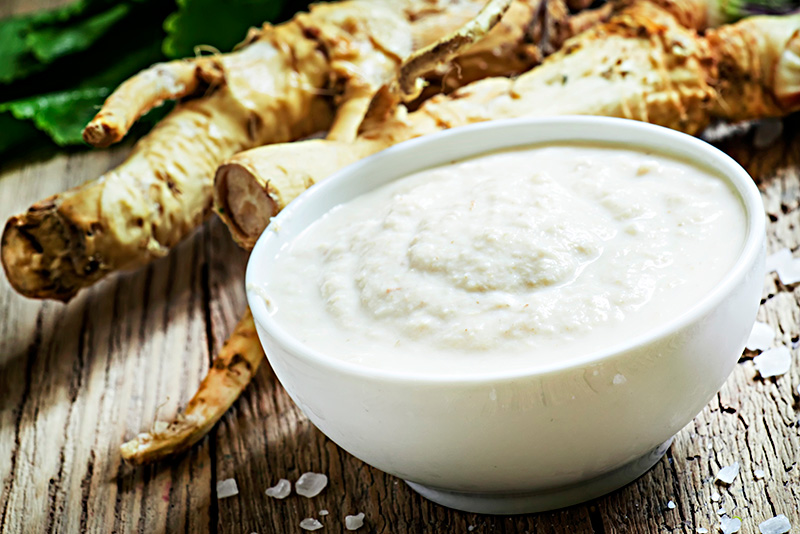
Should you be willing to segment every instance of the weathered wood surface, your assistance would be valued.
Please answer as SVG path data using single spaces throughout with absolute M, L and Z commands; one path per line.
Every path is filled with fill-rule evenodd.
M 364 532 L 387 533 L 452 532 L 536 533 L 693 532 L 702 527 L 716 533 L 720 507 L 743 520 L 742 532 L 758 532 L 757 523 L 782 512 L 800 530 L 800 395 L 800 359 L 795 348 L 792 372 L 777 379 L 759 380 L 747 352 L 724 387 L 697 418 L 678 434 L 667 456 L 637 482 L 597 501 L 553 512 L 508 518 L 459 513 L 423 500 L 400 481 L 367 466 L 347 454 L 319 433 L 292 403 L 265 365 L 252 385 L 208 437 L 183 456 L 158 465 L 134 468 L 121 464 L 117 446 L 146 427 L 156 418 L 169 419 L 190 397 L 245 305 L 242 280 L 246 256 L 234 246 L 220 223 L 212 220 L 167 258 L 137 272 L 113 276 L 66 305 L 26 300 L 13 292 L 3 276 L 0 282 L 0 532 L 21 532 L 302 532 L 298 525 L 304 517 L 318 517 L 327 533 L 344 531 L 344 515 L 365 512 Z M 757 178 L 768 212 L 769 251 L 800 248 L 800 117 L 787 118 L 782 139 L 766 149 L 753 149 L 751 129 L 724 139 L 720 144 Z M 127 147 L 107 151 L 76 152 L 2 164 L 0 168 L 0 221 L 37 200 L 98 175 L 125 156 Z M 800 338 L 800 286 L 784 287 L 772 274 L 766 279 L 759 318 L 776 327 L 779 341 L 795 346 Z M 327 473 L 331 485 L 314 500 L 293 495 L 284 501 L 271 500 L 263 492 L 280 478 L 295 480 L 306 470 Z M 742 471 L 730 488 L 713 483 L 714 473 L 737 460 Z M 220 501 L 216 499 L 216 481 L 235 477 L 240 494 Z M 0 7 L 0 15 L 31 4 L 18 1 Z M 756 480 L 754 469 L 764 469 L 765 479 Z

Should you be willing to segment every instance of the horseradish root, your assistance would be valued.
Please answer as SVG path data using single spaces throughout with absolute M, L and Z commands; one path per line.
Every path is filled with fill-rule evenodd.
M 705 21 L 705 6 L 700 3 L 674 1 L 667 8 L 642 0 L 626 6 L 605 22 L 566 42 L 562 50 L 545 59 L 544 63 L 516 79 L 492 78 L 470 84 L 447 96 L 437 95 L 411 114 L 401 106 L 389 120 L 367 120 L 346 155 L 338 148 L 325 149 L 327 141 L 304 142 L 260 148 L 238 154 L 218 169 L 215 184 L 216 207 L 225 211 L 225 220 L 236 241 L 251 248 L 271 217 L 305 187 L 319 181 L 347 163 L 408 139 L 453 127 L 495 119 L 566 114 L 589 114 L 641 120 L 694 134 L 706 127 L 712 118 L 739 120 L 785 115 L 800 108 L 800 15 L 755 17 L 699 35 L 695 30 L 682 26 L 679 21 Z M 700 10 L 693 17 L 692 8 Z
M 252 316 L 248 309 L 211 365 L 208 374 L 201 383 L 199 388 L 182 413 L 171 423 L 156 422 L 151 432 L 139 434 L 137 437 L 121 446 L 121 454 L 124 459 L 135 464 L 151 462 L 185 450 L 202 438 L 216 423 L 239 396 L 252 379 L 265 356 L 258 340 Z
M 38 202 L 26 212 L 8 219 L 2 239 L 2 261 L 11 285 L 26 297 L 68 300 L 80 290 L 116 270 L 135 268 L 161 257 L 209 216 L 212 202 L 212 179 L 218 164 L 239 151 L 269 143 L 286 142 L 326 129 L 353 133 L 342 138 L 352 138 L 376 89 L 396 76 L 399 65 L 414 51 L 472 19 L 484 5 L 486 0 L 467 0 L 433 5 L 424 0 L 378 1 L 355 0 L 341 3 L 322 4 L 284 24 L 253 31 L 236 52 L 156 65 L 121 85 L 86 129 L 86 140 L 101 147 L 119 140 L 139 116 L 166 99 L 187 97 L 152 132 L 138 142 L 127 160 L 95 181 Z M 433 31 L 428 19 L 437 20 L 437 33 Z M 536 0 L 514 0 L 525 4 Z

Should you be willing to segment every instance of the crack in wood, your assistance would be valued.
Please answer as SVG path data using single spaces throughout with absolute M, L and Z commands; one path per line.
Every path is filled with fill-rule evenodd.
M 597 508 L 596 506 L 590 506 L 588 513 L 590 521 L 591 527 L 593 530 L 594 534 L 605 534 L 606 531 L 601 512 Z
M 37 313 L 34 336 L 26 356 L 24 387 L 17 409 L 14 426 L 14 452 L 11 456 L 11 464 L 8 477 L 4 484 L 2 496 L 3 508 L 0 514 L 0 530 L 6 525 L 7 513 L 11 500 L 11 494 L 14 488 L 15 476 L 18 456 L 22 450 L 21 443 L 21 427 L 25 407 L 31 395 L 33 367 L 38 355 L 42 340 L 43 313 L 46 307 L 42 306 Z
M 95 451 L 91 449 L 89 459 L 87 463 L 86 473 L 81 482 L 81 503 L 80 526 L 80 532 L 86 532 L 89 513 L 89 500 L 91 489 L 91 483 L 94 472 L 95 458 Z

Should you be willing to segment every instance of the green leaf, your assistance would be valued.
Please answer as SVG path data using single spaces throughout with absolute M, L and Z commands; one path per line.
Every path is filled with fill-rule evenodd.
M 180 58 L 194 55 L 194 47 L 198 45 L 208 45 L 223 51 L 228 51 L 244 39 L 248 28 L 252 26 L 260 26 L 263 22 L 274 20 L 280 13 L 285 0 L 230 0 L 223 2 L 216 0 L 178 0 L 179 10 L 165 19 L 164 28 L 167 33 L 163 46 L 163 51 L 166 56 L 172 58 Z
M 717 0 L 717 5 L 723 16 L 725 22 L 732 22 L 748 16 L 757 15 L 776 15 L 787 14 L 800 9 L 800 6 L 796 0 Z
M 131 5 L 148 3 L 155 4 L 158 0 L 77 0 L 55 9 L 44 10 L 25 15 L 10 17 L 0 20 L 0 84 L 8 84 L 44 70 L 50 62 L 61 57 L 86 50 L 125 17 Z
M 25 41 L 25 36 L 30 32 L 31 26 L 29 19 L 11 18 L 0 21 L 0 83 L 6 84 L 40 70 L 44 68 L 30 52 Z
M 159 41 L 155 40 L 151 43 L 134 50 L 120 57 L 108 68 L 91 77 L 87 78 L 77 87 L 21 99 L 0 104 L 0 154 L 21 145 L 38 141 L 41 136 L 35 135 L 37 129 L 51 137 L 58 146 L 82 145 L 82 130 L 95 114 L 105 99 L 118 84 L 134 73 L 147 67 L 161 58 Z
M 99 39 L 105 35 L 130 12 L 130 6 L 123 3 L 69 26 L 50 26 L 30 32 L 26 37 L 25 43 L 37 60 L 42 63 L 49 63 L 61 57 L 86 50 Z
M 0 155 L 15 148 L 41 144 L 41 141 L 46 139 L 42 133 L 38 131 L 32 123 L 27 121 L 20 121 L 16 119 L 9 113 L 0 113 Z
M 75 17 L 79 16 L 91 6 L 102 0 L 79 0 L 55 9 L 40 11 L 26 15 L 11 17 L 0 20 L 0 83 L 6 84 L 44 69 L 43 65 L 37 60 L 27 42 L 27 36 L 37 28 L 47 25 L 64 23 Z
M 0 105 L 0 113 L 8 112 L 15 118 L 19 120 L 30 120 L 40 130 L 44 131 L 60 146 L 82 144 L 81 134 L 84 127 L 91 119 L 111 91 L 110 87 L 92 87 L 42 95 L 7 103 Z

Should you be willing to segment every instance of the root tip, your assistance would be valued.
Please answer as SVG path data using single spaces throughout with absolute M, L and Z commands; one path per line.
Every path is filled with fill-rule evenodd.
M 120 141 L 123 136 L 121 132 L 107 123 L 99 121 L 95 119 L 84 128 L 82 135 L 84 141 L 90 145 L 99 148 L 103 148 Z

